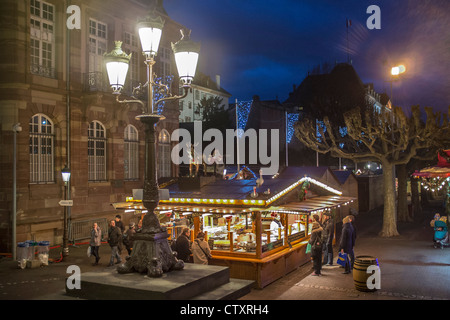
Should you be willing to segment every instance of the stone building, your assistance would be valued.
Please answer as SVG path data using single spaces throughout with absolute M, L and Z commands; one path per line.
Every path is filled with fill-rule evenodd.
M 178 93 L 177 74 L 171 43 L 180 40 L 180 29 L 186 28 L 168 17 L 161 0 L 67 0 L 3 0 L 0 4 L 0 40 L 3 46 L 0 56 L 0 139 L 1 143 L 0 164 L 0 252 L 12 252 L 12 235 L 13 199 L 16 198 L 17 241 L 32 239 L 37 241 L 48 240 L 52 245 L 62 243 L 64 208 L 58 204 L 66 195 L 60 171 L 67 165 L 72 173 L 68 193 L 74 205 L 67 208 L 71 222 L 113 218 L 115 213 L 111 203 L 123 201 L 132 194 L 132 189 L 141 189 L 143 184 L 145 147 L 145 134 L 142 124 L 134 117 L 142 112 L 138 104 L 118 104 L 112 95 L 103 63 L 103 54 L 113 49 L 115 40 L 123 41 L 123 50 L 132 54 L 124 96 L 138 83 L 145 84 L 147 75 L 136 26 L 137 18 L 144 18 L 147 12 L 154 10 L 166 20 L 154 70 L 164 81 L 172 84 L 173 94 Z M 166 103 L 161 111 L 166 118 L 157 125 L 158 175 L 161 181 L 178 176 L 178 168 L 170 161 L 171 135 L 178 126 L 178 103 Z M 79 28 L 70 29 L 67 21 L 79 17 Z M 14 134 L 13 126 L 20 123 L 22 131 Z M 13 174 L 13 160 L 17 163 L 16 179 Z M 80 10 L 78 15 L 68 7 Z
M 180 123 L 184 122 L 201 121 L 203 120 L 203 114 L 201 104 L 202 99 L 211 99 L 218 98 L 221 102 L 220 107 L 227 111 L 229 104 L 229 99 L 232 95 L 221 86 L 221 79 L 220 75 L 216 75 L 214 82 L 211 77 L 199 72 L 198 72 L 192 83 L 192 89 L 185 98 L 179 100 L 179 106 L 180 114 L 179 119 Z

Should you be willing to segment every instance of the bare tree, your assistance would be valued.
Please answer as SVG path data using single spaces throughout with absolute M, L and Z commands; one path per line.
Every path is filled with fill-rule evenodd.
M 295 132 L 298 139 L 308 147 L 320 153 L 329 153 L 333 156 L 351 159 L 355 161 L 376 161 L 381 163 L 383 170 L 384 192 L 384 203 L 383 224 L 380 236 L 389 237 L 398 235 L 397 225 L 395 187 L 395 166 L 408 163 L 417 154 L 418 150 L 431 147 L 438 141 L 444 130 L 448 130 L 448 123 L 447 114 L 442 117 L 440 113 L 433 113 L 432 108 L 425 108 L 427 118 L 425 122 L 421 121 L 419 106 L 413 106 L 411 118 L 407 118 L 402 109 L 396 106 L 392 111 L 377 111 L 373 108 L 367 108 L 363 111 L 358 107 L 343 114 L 346 130 L 345 134 L 331 123 L 327 116 L 323 120 L 324 125 L 317 127 L 315 119 L 305 117 L 295 124 Z

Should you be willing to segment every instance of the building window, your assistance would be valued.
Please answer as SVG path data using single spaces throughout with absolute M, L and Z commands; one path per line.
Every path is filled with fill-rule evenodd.
M 124 174 L 126 180 L 132 180 L 139 179 L 139 145 L 138 132 L 136 128 L 132 125 L 128 125 L 125 129 L 124 136 L 124 170 L 125 176 Z
M 163 46 L 160 46 L 158 51 L 158 55 L 157 56 L 158 62 L 155 66 L 156 72 L 157 77 L 159 77 L 164 81 L 169 77 L 172 75 L 171 70 L 171 61 L 170 59 L 172 50 Z
M 30 3 L 30 46 L 31 64 L 30 69 L 31 73 L 46 77 L 55 78 L 55 57 L 54 16 L 54 6 L 41 1 L 31 0 Z
M 53 124 L 49 119 L 49 118 L 42 114 L 37 114 L 30 119 L 29 128 L 29 143 L 30 165 L 30 183 L 45 183 L 54 182 L 54 129 Z
M 88 181 L 106 181 L 106 132 L 104 127 L 99 121 L 94 121 L 90 123 L 88 131 Z
M 103 56 L 107 51 L 107 24 L 97 21 L 91 18 L 89 21 L 89 72 L 102 72 Z
M 158 139 L 158 152 L 159 150 L 158 159 L 158 177 L 171 177 L 171 161 L 170 140 L 170 136 L 167 130 L 163 129 L 159 134 Z
M 128 76 L 127 74 L 128 80 L 126 86 L 130 93 L 132 92 L 133 88 L 137 87 L 141 81 L 140 80 L 139 58 L 141 55 L 141 50 L 139 47 L 139 43 L 137 35 L 127 31 L 124 31 L 124 37 L 123 48 L 128 52 L 132 54 L 129 65 Z

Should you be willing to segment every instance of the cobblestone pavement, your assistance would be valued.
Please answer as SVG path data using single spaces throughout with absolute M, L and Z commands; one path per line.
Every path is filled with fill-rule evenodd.
M 277 281 L 260 290 L 254 290 L 240 300 L 450 300 L 450 248 L 436 250 L 433 246 L 433 231 L 429 224 L 435 212 L 442 212 L 438 206 L 431 206 L 424 209 L 423 216 L 417 218 L 415 222 L 399 223 L 398 227 L 400 236 L 389 238 L 381 238 L 376 235 L 381 229 L 381 210 L 359 215 L 356 219 L 356 224 L 358 236 L 355 248 L 355 256 L 366 255 L 377 257 L 381 273 L 381 288 L 374 292 L 362 292 L 355 289 L 353 278 L 351 274 L 342 274 L 343 269 L 336 266 L 328 267 L 324 265 L 321 277 L 312 276 L 312 264 L 308 264 L 289 274 Z
M 411 300 L 450 300 L 450 248 L 442 249 L 434 249 L 432 243 L 433 232 L 429 224 L 435 212 L 440 212 L 438 207 L 429 207 L 424 210 L 424 215 L 412 223 L 399 223 L 400 236 L 392 238 L 378 238 L 377 233 L 381 230 L 381 210 L 357 216 L 356 223 L 358 234 L 355 255 L 369 255 L 378 258 L 381 272 L 381 288 L 375 292 L 371 293 L 357 291 L 354 286 L 352 275 L 344 275 L 338 266 L 329 267 L 324 265 L 321 278 L 312 276 L 311 264 L 306 264 L 261 290 L 254 289 L 251 293 L 241 298 L 241 302 L 252 300 Z M 101 271 L 107 268 L 111 249 L 106 243 L 100 247 L 100 266 L 92 266 L 93 259 L 86 256 L 87 243 L 78 246 L 71 247 L 67 261 L 51 264 L 47 266 L 34 269 L 18 269 L 17 263 L 7 258 L 0 259 L 0 300 L 42 300 L 53 299 L 64 300 L 69 298 L 63 295 L 68 265 L 78 265 L 82 272 Z M 53 249 L 50 256 L 57 259 L 60 249 Z M 125 257 L 125 251 L 121 256 Z

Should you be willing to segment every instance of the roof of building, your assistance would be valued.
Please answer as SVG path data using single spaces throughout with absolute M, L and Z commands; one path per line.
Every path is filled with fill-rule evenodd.
M 231 94 L 215 81 L 211 79 L 211 77 L 201 72 L 197 72 L 192 84 L 195 85 L 213 90 L 217 91 L 225 95 L 227 95 L 231 97 Z
M 325 115 L 340 114 L 357 106 L 363 107 L 365 103 L 365 98 L 366 88 L 358 75 L 352 65 L 345 63 L 339 63 L 334 67 L 330 73 L 308 75 L 298 87 L 293 91 L 285 102 L 287 104 L 296 105 L 303 107 L 303 111 L 317 118 L 322 119 Z

